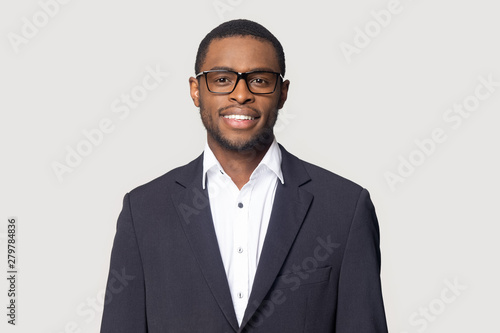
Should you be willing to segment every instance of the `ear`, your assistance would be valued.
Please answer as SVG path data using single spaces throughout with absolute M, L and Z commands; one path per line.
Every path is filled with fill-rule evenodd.
M 287 99 L 287 96 L 289 88 L 290 81 L 288 80 L 286 80 L 281 84 L 280 89 L 280 95 L 279 99 L 278 108 L 279 109 L 283 108 L 284 104 Z
M 199 87 L 199 83 L 198 79 L 194 78 L 195 77 L 190 77 L 189 80 L 190 90 L 190 94 L 195 106 L 198 107 L 199 107 L 200 103 L 199 102 L 199 93 L 200 95 Z

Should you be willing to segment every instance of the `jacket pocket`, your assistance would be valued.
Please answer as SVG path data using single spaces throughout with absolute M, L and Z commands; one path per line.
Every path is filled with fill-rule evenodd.
M 317 268 L 313 270 L 305 270 L 295 271 L 287 274 L 279 275 L 276 279 L 272 289 L 289 289 L 293 291 L 300 287 L 305 285 L 323 282 L 329 280 L 332 267 L 328 265 L 328 267 Z

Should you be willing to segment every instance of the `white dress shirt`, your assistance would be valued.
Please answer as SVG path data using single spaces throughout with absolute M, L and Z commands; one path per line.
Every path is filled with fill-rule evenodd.
M 281 167 L 281 152 L 275 138 L 269 149 L 250 177 L 249 181 L 239 190 L 232 180 L 226 173 L 207 144 L 204 151 L 203 166 L 203 189 L 207 185 L 212 216 L 218 243 L 228 282 L 237 319 L 240 326 L 249 299 L 259 259 L 267 231 L 278 180 L 284 183 Z

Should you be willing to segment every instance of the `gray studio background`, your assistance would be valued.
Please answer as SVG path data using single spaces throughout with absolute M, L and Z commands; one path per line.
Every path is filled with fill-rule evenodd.
M 276 137 L 290 152 L 363 185 L 370 191 L 380 221 L 383 289 L 390 333 L 436 332 L 499 332 L 499 224 L 500 62 L 498 2 L 485 0 L 270 1 L 258 0 L 131 1 L 27 0 L 0 3 L 1 172 L 0 195 L 0 265 L 5 275 L 7 216 L 19 218 L 18 326 L 6 324 L 7 280 L 1 278 L 1 332 L 98 332 L 102 311 L 102 301 L 113 237 L 125 192 L 199 156 L 205 144 L 205 131 L 189 96 L 188 77 L 193 75 L 196 47 L 207 32 L 226 19 L 247 18 L 260 22 L 276 35 L 286 49 L 287 77 L 291 82 L 289 97 L 277 123 Z M 87 155 L 72 159 L 73 168 L 65 161 L 70 151 L 79 149 Z M 89 146 L 86 135 L 99 127 L 102 134 Z M 158 74 L 146 90 L 142 82 L 151 71 Z M 134 107 L 124 105 L 122 94 L 135 95 Z

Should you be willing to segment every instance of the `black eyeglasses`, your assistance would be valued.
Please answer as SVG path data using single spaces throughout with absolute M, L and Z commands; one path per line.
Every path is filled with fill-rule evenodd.
M 241 78 L 245 80 L 248 90 L 254 94 L 270 94 L 275 92 L 279 78 L 283 81 L 284 77 L 280 73 L 268 71 L 253 71 L 242 73 L 226 70 L 211 70 L 205 71 L 196 74 L 196 79 L 205 74 L 206 83 L 208 90 L 213 93 L 224 94 L 229 94 L 233 92 L 238 83 Z

